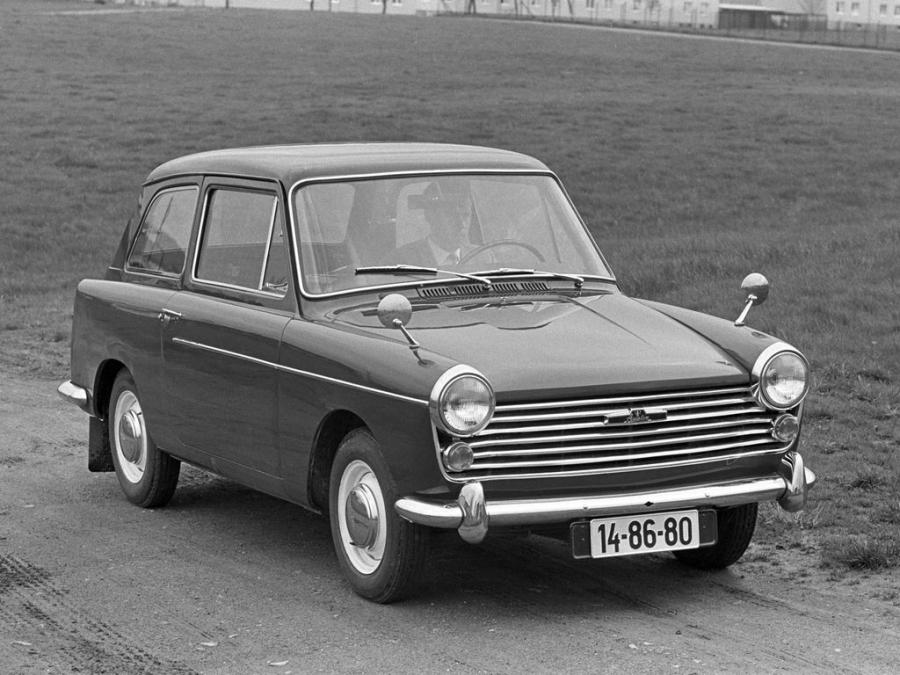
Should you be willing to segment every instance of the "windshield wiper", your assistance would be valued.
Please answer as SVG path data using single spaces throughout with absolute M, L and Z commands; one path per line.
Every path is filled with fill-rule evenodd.
M 576 288 L 581 288 L 584 283 L 584 278 L 578 275 L 558 272 L 541 271 L 532 269 L 516 268 L 508 268 L 507 267 L 490 270 L 479 271 L 474 274 L 485 277 L 498 276 L 514 276 L 518 275 L 541 276 L 548 276 L 556 278 L 565 279 L 573 281 Z
M 447 274 L 478 282 L 489 287 L 493 284 L 491 281 L 479 275 L 441 269 L 430 267 L 401 264 L 395 265 L 371 266 L 358 267 L 355 271 L 356 275 L 366 274 L 407 275 L 424 274 L 428 275 Z

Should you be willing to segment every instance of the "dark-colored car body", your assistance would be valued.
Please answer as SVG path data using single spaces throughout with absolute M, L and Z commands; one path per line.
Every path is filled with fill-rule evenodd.
M 133 381 L 134 414 L 158 451 L 316 511 L 328 511 L 335 458 L 348 437 L 364 429 L 385 465 L 375 471 L 390 502 L 380 517 L 367 489 L 350 486 L 354 496 L 337 502 L 351 525 L 345 548 L 368 546 L 363 540 L 386 522 L 388 540 L 395 527 L 456 528 L 467 541 L 478 542 L 492 529 L 587 524 L 591 519 L 694 508 L 706 513 L 776 499 L 788 510 L 801 509 L 815 477 L 797 453 L 804 394 L 783 410 L 760 404 L 760 372 L 772 356 L 787 353 L 803 359 L 793 347 L 747 326 L 669 305 L 627 298 L 586 233 L 599 274 L 516 273 L 505 267 L 488 282 L 442 273 L 386 276 L 365 286 L 350 270 L 346 288 L 312 290 L 304 256 L 335 256 L 345 241 L 313 244 L 300 233 L 301 192 L 312 184 L 337 194 L 348 181 L 434 177 L 527 176 L 559 185 L 555 175 L 535 158 L 501 150 L 433 144 L 350 144 L 251 148 L 209 152 L 176 159 L 153 170 L 142 188 L 139 213 L 129 224 L 104 278 L 82 280 L 76 292 L 72 333 L 71 378 L 59 391 L 90 414 L 90 468 L 118 471 L 111 437 L 134 440 L 127 411 L 112 425 L 111 397 L 123 372 Z M 213 261 L 213 246 L 203 239 L 220 211 L 225 233 L 235 217 L 223 204 L 249 195 L 273 209 L 260 283 L 221 281 L 244 273 L 228 261 L 228 241 L 220 242 L 224 262 Z M 493 396 L 491 421 L 471 435 L 448 433 L 436 408 L 441 386 L 461 372 L 489 381 Z M 157 250 L 148 270 L 134 253 L 165 198 L 167 212 L 193 202 L 188 239 L 176 247 L 183 259 Z M 379 601 L 395 600 L 409 584 L 391 583 L 355 589 Z M 702 424 L 675 420 L 681 411 L 723 411 Z M 471 466 L 448 468 L 447 451 L 459 443 Z M 386 318 L 385 298 L 408 305 L 402 319 Z M 376 218 L 360 218 L 358 250 L 366 250 L 366 230 Z M 575 554 L 585 556 L 584 530 L 572 528 Z M 381 572 L 351 565 L 350 574 L 366 579 Z M 783 422 L 797 431 L 779 440 L 772 429 Z M 721 523 L 700 545 L 710 545 L 723 535 Z M 265 279 L 278 259 L 287 273 Z M 365 211 L 367 204 L 351 205 L 347 241 L 356 210 Z M 411 197 L 386 220 L 397 222 Z M 365 515 L 353 531 L 354 508 Z

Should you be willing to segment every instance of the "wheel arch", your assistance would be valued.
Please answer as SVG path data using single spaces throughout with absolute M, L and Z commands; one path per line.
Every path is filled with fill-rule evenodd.
M 122 370 L 127 370 L 125 364 L 115 359 L 107 359 L 98 366 L 95 377 L 93 395 L 95 412 L 97 416 L 104 419 L 108 416 L 109 410 L 109 401 L 115 379 Z
M 315 436 L 308 475 L 308 492 L 310 504 L 315 508 L 327 514 L 328 510 L 330 473 L 334 458 L 338 448 L 345 437 L 352 431 L 359 428 L 369 428 L 365 421 L 354 412 L 347 410 L 335 410 L 330 412 L 320 423 Z

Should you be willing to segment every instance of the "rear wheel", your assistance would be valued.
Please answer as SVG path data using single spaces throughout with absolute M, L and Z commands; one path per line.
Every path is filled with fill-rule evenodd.
M 754 503 L 736 507 L 719 509 L 717 513 L 717 543 L 711 546 L 674 552 L 675 557 L 685 564 L 701 569 L 708 570 L 725 568 L 737 561 L 747 549 L 754 533 L 757 518 L 758 504 Z
M 129 501 L 139 506 L 150 508 L 165 505 L 173 495 L 179 476 L 180 462 L 157 448 L 149 434 L 135 383 L 129 372 L 121 371 L 115 380 L 111 393 L 108 418 L 110 442 L 114 467 L 121 487 Z
M 378 444 L 366 429 L 358 429 L 349 433 L 339 447 L 332 467 L 329 493 L 329 511 L 332 535 L 340 566 L 356 593 L 375 602 L 388 603 L 398 600 L 413 590 L 417 582 L 425 555 L 427 534 L 425 528 L 409 523 L 398 516 L 392 505 L 398 496 L 391 476 Z

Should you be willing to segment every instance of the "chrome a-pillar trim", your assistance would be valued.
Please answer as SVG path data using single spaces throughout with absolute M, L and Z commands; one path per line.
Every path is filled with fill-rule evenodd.
M 816 475 L 806 468 L 799 454 L 792 451 L 783 460 L 783 473 L 757 478 L 647 492 L 640 492 L 603 496 L 564 497 L 527 500 L 485 500 L 481 483 L 475 481 L 465 484 L 458 500 L 437 502 L 416 497 L 402 497 L 395 502 L 394 507 L 398 514 L 408 521 L 435 528 L 457 528 L 464 540 L 478 543 L 490 527 L 538 525 L 565 522 L 577 519 L 642 513 L 700 507 L 725 507 L 765 501 L 776 501 L 787 510 L 803 509 L 807 492 L 816 482 Z
M 74 404 L 84 411 L 89 412 L 90 402 L 90 396 L 88 390 L 75 384 L 70 381 L 66 381 L 59 385 L 57 389 L 58 394 L 65 400 Z

